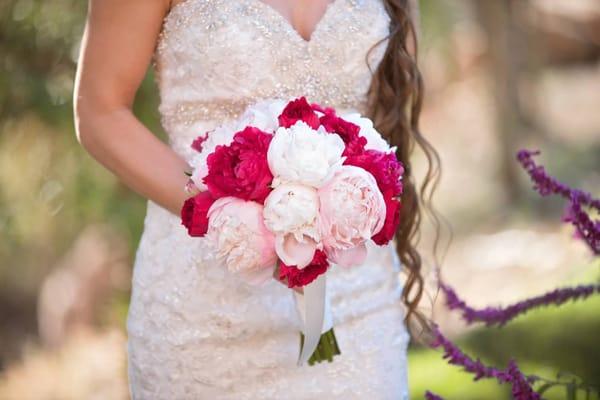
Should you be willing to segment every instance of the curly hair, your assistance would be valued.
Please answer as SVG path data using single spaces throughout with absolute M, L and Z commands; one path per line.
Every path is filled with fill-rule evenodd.
M 419 130 L 419 118 L 422 105 L 424 88 L 422 78 L 417 63 L 417 34 L 411 12 L 410 0 L 384 0 L 384 5 L 390 17 L 390 27 L 388 36 L 373 46 L 373 48 L 387 40 L 387 47 L 380 63 L 374 72 L 368 94 L 367 110 L 376 127 L 392 145 L 397 147 L 396 154 L 405 167 L 405 174 L 403 178 L 404 190 L 401 199 L 402 203 L 399 226 L 395 236 L 397 253 L 408 275 L 403 288 L 402 299 L 407 308 L 405 319 L 406 323 L 414 316 L 422 325 L 427 326 L 427 318 L 417 309 L 424 292 L 424 280 L 422 272 L 422 258 L 416 247 L 418 241 L 422 216 L 422 209 L 429 213 L 435 226 L 434 252 L 438 245 L 440 226 L 439 219 L 432 205 L 432 198 L 441 176 L 441 169 L 439 155 Z M 410 156 L 414 149 L 416 143 L 427 157 L 428 168 L 421 186 L 417 188 L 411 167 Z

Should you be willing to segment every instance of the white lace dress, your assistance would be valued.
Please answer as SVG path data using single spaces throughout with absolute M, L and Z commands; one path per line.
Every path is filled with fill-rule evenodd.
M 406 349 L 409 339 L 403 323 L 403 308 L 400 301 L 399 263 L 392 246 L 383 247 L 369 246 L 369 255 L 364 265 L 349 270 L 333 266 L 328 273 L 327 290 L 331 298 L 335 331 L 342 354 L 331 363 L 297 367 L 300 321 L 292 292 L 274 279 L 261 287 L 250 286 L 226 271 L 203 250 L 202 239 L 188 237 L 179 217 L 149 201 L 143 234 L 136 255 L 128 322 L 129 379 L 133 399 L 371 399 L 408 399 Z M 160 113 L 172 148 L 188 160 L 192 155 L 190 145 L 194 137 L 224 121 L 239 116 L 245 106 L 259 99 L 305 95 L 311 101 L 345 110 L 363 111 L 371 75 L 364 58 L 370 47 L 387 35 L 389 18 L 381 0 L 333 0 L 309 40 L 303 39 L 277 11 L 259 0 L 187 0 L 175 7 L 165 19 L 155 56 L 155 67 L 161 96 Z M 376 67 L 385 49 L 386 41 L 368 55 L 372 68 Z

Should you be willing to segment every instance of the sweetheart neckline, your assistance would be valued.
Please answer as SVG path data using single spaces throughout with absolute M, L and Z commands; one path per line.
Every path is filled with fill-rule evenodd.
M 288 26 L 289 30 L 295 35 L 302 41 L 308 45 L 315 39 L 315 35 L 320 31 L 320 27 L 325 23 L 335 4 L 341 2 L 341 0 L 333 0 L 328 2 L 323 13 L 311 31 L 308 39 L 305 39 L 300 33 L 292 24 L 290 21 L 271 5 L 266 3 L 262 0 L 249 0 L 258 3 L 268 9 L 267 12 L 272 12 L 273 14 L 277 14 L 278 18 L 280 18 L 284 24 Z
M 291 37 L 292 40 L 302 46 L 306 47 L 310 46 L 318 40 L 318 36 L 333 13 L 333 9 L 338 5 L 342 3 L 343 0 L 334 0 L 329 2 L 326 6 L 325 10 L 313 29 L 308 40 L 304 38 L 282 14 L 270 5 L 260 0 L 242 0 L 247 5 L 259 7 L 263 9 L 265 13 L 271 14 L 275 21 L 277 21 Z M 203 0 L 183 0 L 174 5 L 171 9 L 165 16 L 163 22 L 169 19 L 176 13 L 184 12 L 186 7 L 190 7 L 194 2 Z

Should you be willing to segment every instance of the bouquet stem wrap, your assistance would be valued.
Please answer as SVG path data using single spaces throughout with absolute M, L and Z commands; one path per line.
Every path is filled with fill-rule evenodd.
M 315 280 L 309 284 L 303 287 L 304 294 L 295 292 L 296 305 L 303 322 L 301 341 L 301 350 L 298 361 L 299 367 L 308 361 L 321 361 L 325 359 L 329 359 L 334 355 L 339 354 L 339 349 L 332 329 L 333 325 L 331 313 L 330 301 L 326 291 L 326 274 L 322 274 Z M 319 346 L 329 350 L 321 357 L 313 357 Z

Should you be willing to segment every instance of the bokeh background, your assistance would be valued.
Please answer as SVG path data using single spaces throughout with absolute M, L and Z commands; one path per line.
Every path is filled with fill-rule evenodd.
M 599 263 L 560 221 L 563 205 L 559 199 L 539 199 L 515 161 L 515 151 L 522 147 L 542 149 L 541 160 L 556 177 L 600 195 L 600 3 L 596 0 L 526 0 L 462 1 L 421 1 L 421 64 L 427 90 L 422 120 L 423 131 L 442 155 L 443 179 L 434 201 L 454 233 L 450 247 L 446 231 L 442 247 L 442 276 L 475 306 L 505 304 L 564 285 L 599 281 Z M 101 167 L 79 146 L 74 133 L 72 107 L 73 78 L 87 4 L 80 0 L 1 0 L 0 5 L 0 400 L 127 399 L 125 328 L 133 257 L 143 226 L 146 203 Z M 526 373 L 600 386 L 600 298 L 534 312 L 501 329 L 469 328 L 444 307 L 444 299 L 435 292 L 431 273 L 430 288 L 422 306 L 470 353 L 501 367 L 514 356 Z M 410 379 L 412 398 L 419 399 L 428 388 L 451 399 L 506 399 L 510 393 L 493 382 L 472 383 L 470 376 L 442 361 L 439 352 L 412 345 L 410 351 Z M 153 132 L 164 138 L 157 111 L 158 97 L 150 69 L 135 102 L 135 113 Z M 421 245 L 431 271 L 432 225 L 425 225 Z M 567 398 L 563 387 L 548 392 L 548 398 Z M 423 156 L 414 155 L 417 171 L 423 172 Z

